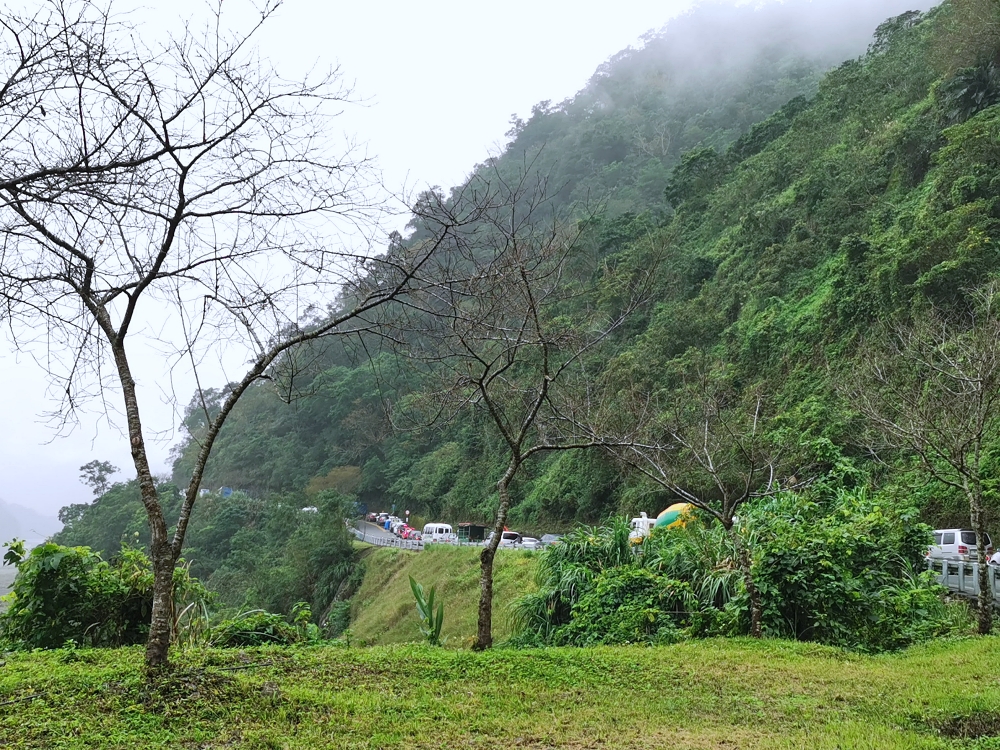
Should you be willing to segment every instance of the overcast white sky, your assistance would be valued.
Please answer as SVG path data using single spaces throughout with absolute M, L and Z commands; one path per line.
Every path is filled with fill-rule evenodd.
M 315 64 L 324 67 L 339 64 L 345 78 L 368 104 L 350 109 L 340 121 L 344 131 L 355 134 L 378 159 L 388 186 L 455 185 L 503 139 L 513 112 L 525 117 L 540 100 L 560 101 L 580 90 L 601 62 L 692 5 L 691 0 L 506 0 L 502 2 L 369 0 L 349 2 L 325 0 L 287 0 L 260 42 L 264 53 L 285 75 L 296 76 Z M 0 349 L 0 499 L 53 513 L 62 505 L 89 500 L 89 491 L 78 482 L 78 467 L 93 459 L 109 460 L 125 470 L 120 479 L 133 474 L 125 438 L 96 417 L 69 436 L 57 438 L 38 416 L 52 406 L 42 371 L 28 359 Z M 174 413 L 158 391 L 157 361 L 153 358 L 139 373 L 146 428 L 167 430 L 168 438 L 150 444 L 155 471 L 166 473 L 168 448 L 179 436 L 169 433 Z M 177 25 L 179 17 L 204 17 L 205 4 L 196 0 L 153 0 L 135 11 L 132 19 L 152 32 Z M 224 21 L 237 26 L 248 0 L 223 0 Z M 126 8 L 132 0 L 114 0 L 116 9 Z

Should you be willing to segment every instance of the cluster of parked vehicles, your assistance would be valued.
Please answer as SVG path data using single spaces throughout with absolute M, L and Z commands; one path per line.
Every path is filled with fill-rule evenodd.
M 379 526 L 389 532 L 402 539 L 413 540 L 421 540 L 423 536 L 421 531 L 411 526 L 405 521 L 396 516 L 384 512 L 382 513 L 369 513 L 366 520 Z
M 469 544 L 487 545 L 492 540 L 493 532 L 486 534 L 482 533 L 475 538 L 464 529 L 466 535 L 460 536 L 450 524 L 438 522 L 426 523 L 421 531 L 410 526 L 403 520 L 388 513 L 368 513 L 367 520 L 379 526 L 402 539 L 421 540 L 426 543 Z M 525 536 L 515 531 L 503 530 L 497 547 L 533 550 L 541 549 L 549 544 L 557 542 L 560 537 L 556 535 L 546 534 L 541 539 Z M 483 529 L 477 525 L 476 529 Z

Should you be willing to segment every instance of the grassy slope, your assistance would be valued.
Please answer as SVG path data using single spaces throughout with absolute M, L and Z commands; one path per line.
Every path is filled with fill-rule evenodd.
M 386 548 L 372 549 L 365 558 L 365 580 L 352 601 L 352 636 L 367 644 L 388 644 L 420 640 L 419 623 L 408 579 L 411 575 L 426 588 L 436 586 L 436 596 L 445 604 L 443 632 L 449 646 L 469 646 L 474 639 L 477 619 L 479 587 L 479 549 L 434 545 L 420 553 Z M 515 598 L 534 589 L 534 553 L 501 549 L 496 557 L 494 591 L 494 639 L 505 639 L 511 633 L 505 606 Z
M 801 643 L 734 641 L 686 642 L 676 646 L 476 652 L 408 646 L 355 649 L 328 647 L 236 651 L 194 650 L 175 655 L 176 672 L 159 690 L 146 691 L 141 680 L 142 649 L 10 654 L 0 672 L 0 748 L 457 748 L 800 748 L 833 749 L 996 748 L 1000 739 L 969 740 L 968 733 L 1000 733 L 999 640 L 984 639 L 929 644 L 895 656 L 865 657 Z

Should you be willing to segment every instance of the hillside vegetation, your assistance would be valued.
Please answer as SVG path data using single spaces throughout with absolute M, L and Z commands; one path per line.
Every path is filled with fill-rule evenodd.
M 949 131 L 933 88 L 939 77 L 929 54 L 937 16 L 908 15 L 884 24 L 867 54 L 862 54 L 876 22 L 857 35 L 854 49 L 801 44 L 792 27 L 781 36 L 780 14 L 793 12 L 791 4 L 690 16 L 608 62 L 576 97 L 563 103 L 539 105 L 529 120 L 516 123 L 504 153 L 497 161 L 478 166 L 471 180 L 514 174 L 527 161 L 553 185 L 555 210 L 572 217 L 584 203 L 603 205 L 602 213 L 590 221 L 581 252 L 618 271 L 659 263 L 651 307 L 620 331 L 605 361 L 615 373 L 653 388 L 669 386 L 667 376 L 691 347 L 715 351 L 738 369 L 734 380 L 746 386 L 764 381 L 789 416 L 789 429 L 848 448 L 843 415 L 831 404 L 832 388 L 822 372 L 825 356 L 850 350 L 853 337 L 876 317 L 904 312 L 917 297 L 958 282 L 973 283 L 987 272 L 990 243 L 962 251 L 969 229 L 990 237 L 989 208 L 966 190 L 955 207 L 939 198 L 972 173 L 967 130 Z M 316 354 L 314 375 L 289 406 L 266 384 L 249 394 L 220 437 L 208 469 L 209 485 L 226 484 L 258 493 L 289 491 L 317 492 L 350 467 L 359 474 L 352 490 L 369 505 L 406 507 L 421 515 L 460 520 L 489 520 L 496 502 L 493 487 L 500 472 L 490 430 L 472 414 L 438 432 L 393 434 L 386 413 L 420 387 L 419 375 L 385 359 L 373 367 L 341 346 Z M 527 466 L 513 522 L 535 528 L 601 520 L 614 510 L 636 512 L 632 482 L 598 454 L 563 454 Z M 736 61 L 721 54 L 700 65 L 669 50 L 694 46 L 691 35 L 714 48 L 740 48 Z M 197 445 L 199 418 L 195 408 L 188 413 L 193 439 L 180 448 L 174 474 L 183 478 Z M 745 25 L 773 28 L 754 49 L 740 42 Z M 596 298 L 613 296 L 616 275 L 594 278 Z M 414 218 L 410 244 L 427 237 L 428 228 Z M 657 127 L 665 134 L 660 154 L 647 154 Z M 821 72 L 851 54 L 859 55 L 825 76 Z M 644 508 L 652 511 L 669 499 L 661 494 Z
M 479 548 L 458 548 L 435 544 L 418 553 L 388 548 L 375 548 L 360 558 L 365 572 L 363 582 L 351 601 L 351 638 L 372 645 L 421 641 L 414 601 L 409 582 L 410 576 L 426 587 L 435 586 L 437 600 L 443 602 L 445 615 L 442 636 L 449 647 L 469 646 L 475 634 L 478 605 Z M 534 579 L 537 554 L 505 549 L 498 557 L 495 574 L 495 610 L 498 614 L 495 631 L 498 641 L 511 635 L 512 624 L 507 609 L 516 598 L 536 590 Z
M 241 401 L 216 442 L 205 483 L 247 490 L 199 503 L 186 552 L 194 570 L 235 607 L 242 603 L 289 611 L 295 599 L 308 599 L 321 619 L 351 566 L 341 522 L 346 510 L 409 510 L 414 518 L 493 523 L 499 506 L 497 482 L 512 465 L 510 527 L 550 532 L 663 508 L 682 497 L 700 505 L 708 524 L 701 558 L 667 539 L 659 561 L 636 562 L 623 529 L 581 534 L 542 592 L 520 610 L 538 641 L 550 644 L 628 642 L 760 632 L 871 650 L 888 650 L 969 628 L 958 607 L 945 606 L 932 576 L 917 574 L 934 526 L 988 529 L 1000 518 L 1000 420 L 993 408 L 959 426 L 951 459 L 878 432 L 864 402 L 881 387 L 858 387 L 857 375 L 889 360 L 897 388 L 914 392 L 924 420 L 962 413 L 954 401 L 930 399 L 932 374 L 886 352 L 902 330 L 945 328 L 996 316 L 996 294 L 977 307 L 1000 265 L 1000 8 L 994 0 L 951 0 L 927 11 L 913 10 L 869 26 L 850 50 L 821 43 L 790 20 L 801 3 L 698 11 L 607 62 L 575 97 L 514 122 L 503 154 L 475 167 L 466 185 L 419 195 L 406 237 L 395 235 L 386 252 L 403 257 L 435 239 L 434 209 L 446 212 L 491 185 L 532 184 L 545 194 L 500 201 L 516 218 L 543 207 L 557 246 L 572 249 L 548 267 L 540 249 L 531 258 L 554 282 L 531 325 L 556 332 L 540 361 L 563 358 L 574 366 L 557 403 L 543 377 L 548 422 L 531 434 L 541 442 L 581 429 L 619 437 L 635 430 L 662 448 L 655 471 L 621 452 L 541 449 L 520 465 L 495 415 L 484 410 L 466 360 L 431 350 L 441 323 L 434 280 L 356 336 L 300 351 Z M 96 544 L 112 554 L 125 531 L 139 532 L 133 492 L 120 484 L 91 506 L 74 507 L 60 541 Z M 430 269 L 466 268 L 484 258 L 510 259 L 482 211 L 468 225 L 470 246 L 447 245 Z M 523 424 L 517 410 L 535 391 L 532 356 L 520 356 L 503 371 L 501 408 L 509 424 Z M 221 389 L 185 413 L 190 437 L 177 447 L 173 478 L 183 485 Z M 404 640 L 402 594 L 371 606 L 365 639 Z M 473 570 L 430 557 L 423 585 L 474 586 Z M 729 439 L 712 448 L 728 469 L 698 453 L 690 429 L 713 422 Z M 625 308 L 630 312 L 578 358 L 566 353 Z M 441 378 L 452 373 L 462 410 L 441 405 Z M 986 383 L 992 398 L 1000 398 L 1000 366 L 988 377 L 960 377 L 961 385 Z M 940 349 L 959 364 L 969 359 L 954 341 Z M 989 633 L 991 607 L 982 598 L 978 630 Z M 384 582 L 403 591 L 406 580 L 386 565 Z M 630 307 L 635 278 L 644 279 L 642 303 Z M 630 599 L 625 618 L 608 591 Z M 442 418 L 405 423 L 419 409 Z M 947 474 L 949 459 L 976 474 Z M 394 314 L 410 328 L 380 328 Z M 487 313 L 510 301 L 499 293 Z M 674 53 L 699 46 L 703 57 Z M 498 263 L 483 278 L 504 277 Z
M 659 268 L 650 305 L 620 330 L 595 362 L 608 391 L 671 392 L 697 350 L 724 364 L 737 391 L 763 391 L 773 404 L 790 462 L 826 469 L 843 456 L 863 472 L 879 469 L 859 444 L 856 416 L 836 391 L 840 370 L 849 371 L 860 334 L 928 307 L 960 308 L 966 290 L 990 279 L 997 266 L 997 114 L 987 69 L 983 91 L 961 87 L 962 75 L 974 78 L 989 43 L 962 31 L 980 25 L 976 2 L 965 0 L 924 13 L 910 12 L 880 25 L 867 51 L 821 76 L 835 50 L 817 48 L 809 55 L 790 39 L 770 38 L 765 48 L 744 52 L 740 69 L 726 69 L 724 56 L 681 77 L 681 62 L 663 52 L 695 25 L 697 14 L 610 61 L 575 98 L 557 105 L 541 104 L 528 121 L 516 123 L 503 156 L 476 169 L 471 181 L 513 176 L 527 162 L 558 187 L 554 209 L 571 218 L 595 200 L 604 210 L 587 222 L 580 251 L 604 269 L 593 280 L 592 300 L 613 299 L 621 277 L 632 269 Z M 421 388 L 418 375 L 387 359 L 357 364 L 347 349 L 334 348 L 317 355 L 317 368 L 301 399 L 286 406 L 267 385 L 253 391 L 224 430 L 209 468 L 210 480 L 259 491 L 320 491 L 348 469 L 357 473 L 351 490 L 370 505 L 406 507 L 421 515 L 460 520 L 490 520 L 497 503 L 493 487 L 500 473 L 494 434 L 472 414 L 436 432 L 393 434 L 385 414 Z M 601 454 L 554 454 L 525 467 L 511 521 L 523 527 L 545 529 L 601 520 L 613 512 L 657 511 L 671 497 L 622 472 Z M 927 520 L 951 526 L 968 522 L 962 499 L 947 487 L 929 486 L 919 499 L 933 502 Z M 665 151 L 655 158 L 646 155 L 654 128 L 665 129 Z M 198 441 L 181 446 L 174 473 L 182 477 Z M 418 242 L 429 231 L 415 218 L 409 242 Z M 742 8 L 749 22 L 762 23 L 751 8 Z M 199 426 L 193 409 L 189 425 L 196 437 Z M 724 23 L 719 34 L 736 33 Z

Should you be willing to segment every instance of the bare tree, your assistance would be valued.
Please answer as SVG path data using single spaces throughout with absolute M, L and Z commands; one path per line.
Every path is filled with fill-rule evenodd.
M 512 503 L 511 486 L 521 467 L 535 455 L 546 452 L 598 447 L 605 444 L 603 437 L 582 434 L 573 415 L 582 408 L 580 384 L 590 381 L 587 369 L 599 348 L 643 300 L 652 271 L 650 267 L 621 284 L 621 302 L 612 309 L 598 306 L 591 291 L 596 260 L 582 250 L 578 225 L 567 226 L 551 215 L 547 187 L 532 164 L 524 164 L 513 177 L 505 178 L 495 163 L 489 163 L 458 193 L 447 199 L 433 193 L 425 194 L 415 210 L 422 233 L 441 244 L 430 278 L 420 284 L 422 291 L 399 304 L 392 319 L 399 351 L 429 372 L 432 385 L 412 425 L 448 423 L 475 409 L 486 416 L 506 451 L 506 467 L 496 486 L 499 500 L 491 537 L 481 553 L 480 601 L 475 649 L 492 647 L 493 562 Z
M 93 396 L 106 414 L 115 410 L 109 394 L 120 394 L 131 452 L 151 533 L 154 597 L 146 660 L 151 668 L 166 664 L 171 635 L 172 577 L 215 437 L 240 397 L 298 344 L 344 332 L 360 314 L 399 296 L 434 246 L 430 242 L 405 257 L 393 253 L 375 259 L 330 245 L 338 227 L 371 228 L 380 208 L 365 197 L 375 175 L 367 156 L 333 138 L 333 118 L 349 97 L 336 72 L 298 82 L 283 79 L 254 53 L 252 39 L 280 3 L 266 4 L 246 34 L 226 33 L 220 9 L 201 32 L 189 26 L 161 46 L 146 46 L 139 31 L 89 0 L 47 0 L 33 16 L 0 11 L 2 71 L 0 75 L 0 291 L 5 321 L 16 344 L 36 353 L 64 395 L 58 414 L 63 426 L 71 424 L 80 406 Z M 195 371 L 211 356 L 244 359 L 246 370 L 206 412 L 207 426 L 174 530 L 170 534 L 150 468 L 134 368 L 138 343 L 151 336 Z
M 968 502 L 972 526 L 976 533 L 979 573 L 978 630 L 986 635 L 992 627 L 992 595 L 990 591 L 985 539 L 987 487 L 986 450 L 1000 435 L 1000 338 L 1000 296 L 995 282 L 972 293 L 968 308 L 955 314 L 931 309 L 917 316 L 909 325 L 899 325 L 864 343 L 861 350 L 858 369 L 842 388 L 849 404 L 868 419 L 880 439 L 872 446 L 877 453 L 887 450 L 914 452 L 928 476 L 962 494 Z
M 802 485 L 802 480 L 793 476 L 780 476 L 781 450 L 770 438 L 766 428 L 771 415 L 767 398 L 760 389 L 737 390 L 725 365 L 698 351 L 691 351 L 685 371 L 676 374 L 661 392 L 650 393 L 642 388 L 616 387 L 616 397 L 607 403 L 601 421 L 606 432 L 614 419 L 619 421 L 619 435 L 631 431 L 631 438 L 610 450 L 620 461 L 634 468 L 680 500 L 693 505 L 720 523 L 733 543 L 749 600 L 750 635 L 761 637 L 762 602 L 753 576 L 750 551 L 736 524 L 738 510 L 749 501 Z

